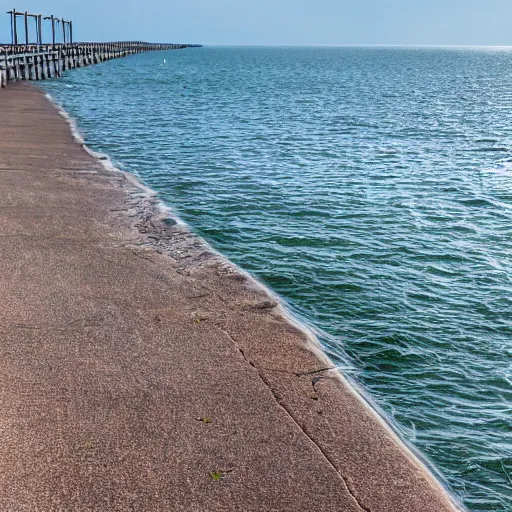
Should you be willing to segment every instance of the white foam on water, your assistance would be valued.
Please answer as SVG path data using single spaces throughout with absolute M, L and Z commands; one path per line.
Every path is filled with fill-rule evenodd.
M 109 156 L 103 153 L 97 152 L 87 146 L 83 135 L 80 131 L 74 118 L 68 114 L 58 102 L 47 92 L 44 96 L 56 107 L 58 112 L 68 123 L 75 141 L 82 145 L 85 151 L 100 162 L 106 171 L 111 172 L 115 172 L 123 174 L 130 183 L 140 190 L 146 197 L 151 198 L 157 197 L 158 193 L 141 182 L 139 178 L 134 174 L 129 172 L 124 171 L 115 166 Z M 187 224 L 166 204 L 162 200 L 157 203 L 158 211 L 165 217 L 172 218 L 176 224 L 188 228 Z
M 508 175 L 512 175 L 512 162 L 508 161 L 505 162 L 499 163 L 498 163 L 495 167 L 482 170 L 482 172 L 486 173 L 490 173 Z

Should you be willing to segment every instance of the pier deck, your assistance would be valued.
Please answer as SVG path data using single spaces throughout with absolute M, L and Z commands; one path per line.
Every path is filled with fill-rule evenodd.
M 16 45 L 0 46 L 0 87 L 4 89 L 9 81 L 18 80 L 42 80 L 60 76 L 62 71 L 97 63 L 142 52 L 181 49 L 200 46 L 187 44 L 158 44 L 135 41 L 127 42 L 55 44 L 47 45 Z

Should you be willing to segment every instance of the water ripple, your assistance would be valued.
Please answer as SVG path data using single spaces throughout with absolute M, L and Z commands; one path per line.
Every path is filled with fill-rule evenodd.
M 120 167 L 138 173 L 203 236 L 282 295 L 301 316 L 321 330 L 329 354 L 361 381 L 399 428 L 438 468 L 472 511 L 512 511 L 512 209 L 512 52 L 507 50 L 410 49 L 205 48 L 201 50 L 137 56 L 79 70 L 45 85 L 76 118 L 90 146 L 110 154 Z

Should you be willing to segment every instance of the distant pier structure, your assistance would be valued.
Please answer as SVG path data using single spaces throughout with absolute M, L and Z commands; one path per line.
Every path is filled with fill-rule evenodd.
M 9 81 L 18 80 L 42 80 L 50 78 L 59 77 L 63 71 L 122 57 L 141 52 L 188 48 L 202 46 L 197 44 L 151 43 L 141 41 L 91 42 L 73 42 L 73 21 L 57 17 L 12 10 L 7 12 L 11 19 L 11 44 L 0 45 L 0 87 L 4 89 Z M 51 32 L 51 42 L 45 42 L 43 36 L 44 25 L 49 25 Z M 22 26 L 20 31 L 20 21 Z M 28 29 L 32 26 L 33 30 Z

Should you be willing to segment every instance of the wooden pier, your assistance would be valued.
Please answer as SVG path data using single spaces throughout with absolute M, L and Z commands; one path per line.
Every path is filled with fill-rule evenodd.
M 178 49 L 200 46 L 188 44 L 159 44 L 136 41 L 128 42 L 94 43 L 86 43 L 21 45 L 10 45 L 0 46 L 0 85 L 3 89 L 9 81 L 18 80 L 42 80 L 58 77 L 64 71 L 142 52 Z

